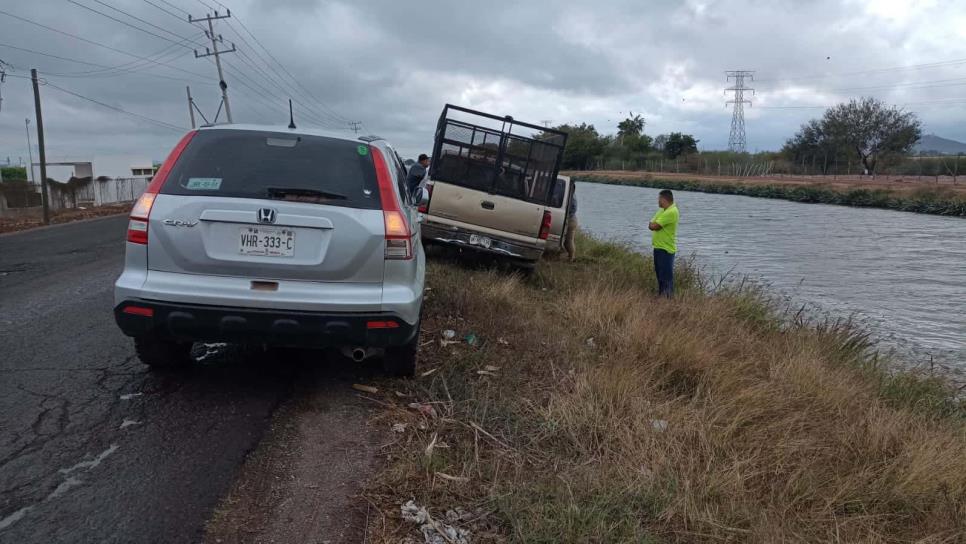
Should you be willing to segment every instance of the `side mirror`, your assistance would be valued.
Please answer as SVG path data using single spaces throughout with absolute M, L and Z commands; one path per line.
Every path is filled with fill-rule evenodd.
M 428 190 L 425 186 L 422 186 L 417 188 L 414 192 L 413 197 L 413 201 L 416 203 L 417 207 L 424 207 L 428 205 L 430 198 L 430 194 Z

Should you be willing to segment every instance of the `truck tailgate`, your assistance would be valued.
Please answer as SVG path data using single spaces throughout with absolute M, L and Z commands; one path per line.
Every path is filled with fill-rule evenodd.
M 443 182 L 434 181 L 432 198 L 428 211 L 429 216 L 456 221 L 498 231 L 518 240 L 534 242 L 538 238 L 543 216 L 544 206 L 522 200 L 506 197 Z

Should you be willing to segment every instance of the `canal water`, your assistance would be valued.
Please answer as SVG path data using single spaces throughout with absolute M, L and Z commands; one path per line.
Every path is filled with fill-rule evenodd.
M 705 274 L 713 278 L 747 279 L 766 285 L 770 291 L 785 298 L 791 307 L 806 306 L 811 314 L 855 319 L 874 335 L 883 351 L 894 350 L 906 362 L 925 364 L 933 362 L 966 371 L 966 219 L 873 209 L 789 202 L 781 200 L 677 191 L 674 195 L 682 216 L 678 231 L 678 256 L 693 257 Z M 650 252 L 650 234 L 645 224 L 657 208 L 657 189 L 578 182 L 578 219 L 583 229 L 599 238 L 627 243 L 641 251 Z

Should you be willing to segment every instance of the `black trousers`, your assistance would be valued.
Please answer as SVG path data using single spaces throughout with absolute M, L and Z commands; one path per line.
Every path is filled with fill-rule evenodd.
M 653 249 L 653 255 L 654 265 L 658 283 L 659 295 L 665 296 L 670 298 L 673 294 L 673 270 L 675 254 L 666 251 L 662 249 Z

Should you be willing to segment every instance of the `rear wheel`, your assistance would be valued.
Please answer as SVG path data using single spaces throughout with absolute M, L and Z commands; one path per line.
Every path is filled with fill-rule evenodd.
M 179 342 L 163 339 L 153 336 L 140 336 L 134 338 L 135 350 L 142 363 L 154 369 L 162 370 L 184 368 L 192 363 L 191 352 L 192 342 Z
M 383 369 L 386 374 L 398 377 L 411 377 L 415 376 L 419 342 L 421 320 L 417 324 L 416 332 L 411 341 L 402 346 L 392 347 L 386 347 L 383 362 Z

